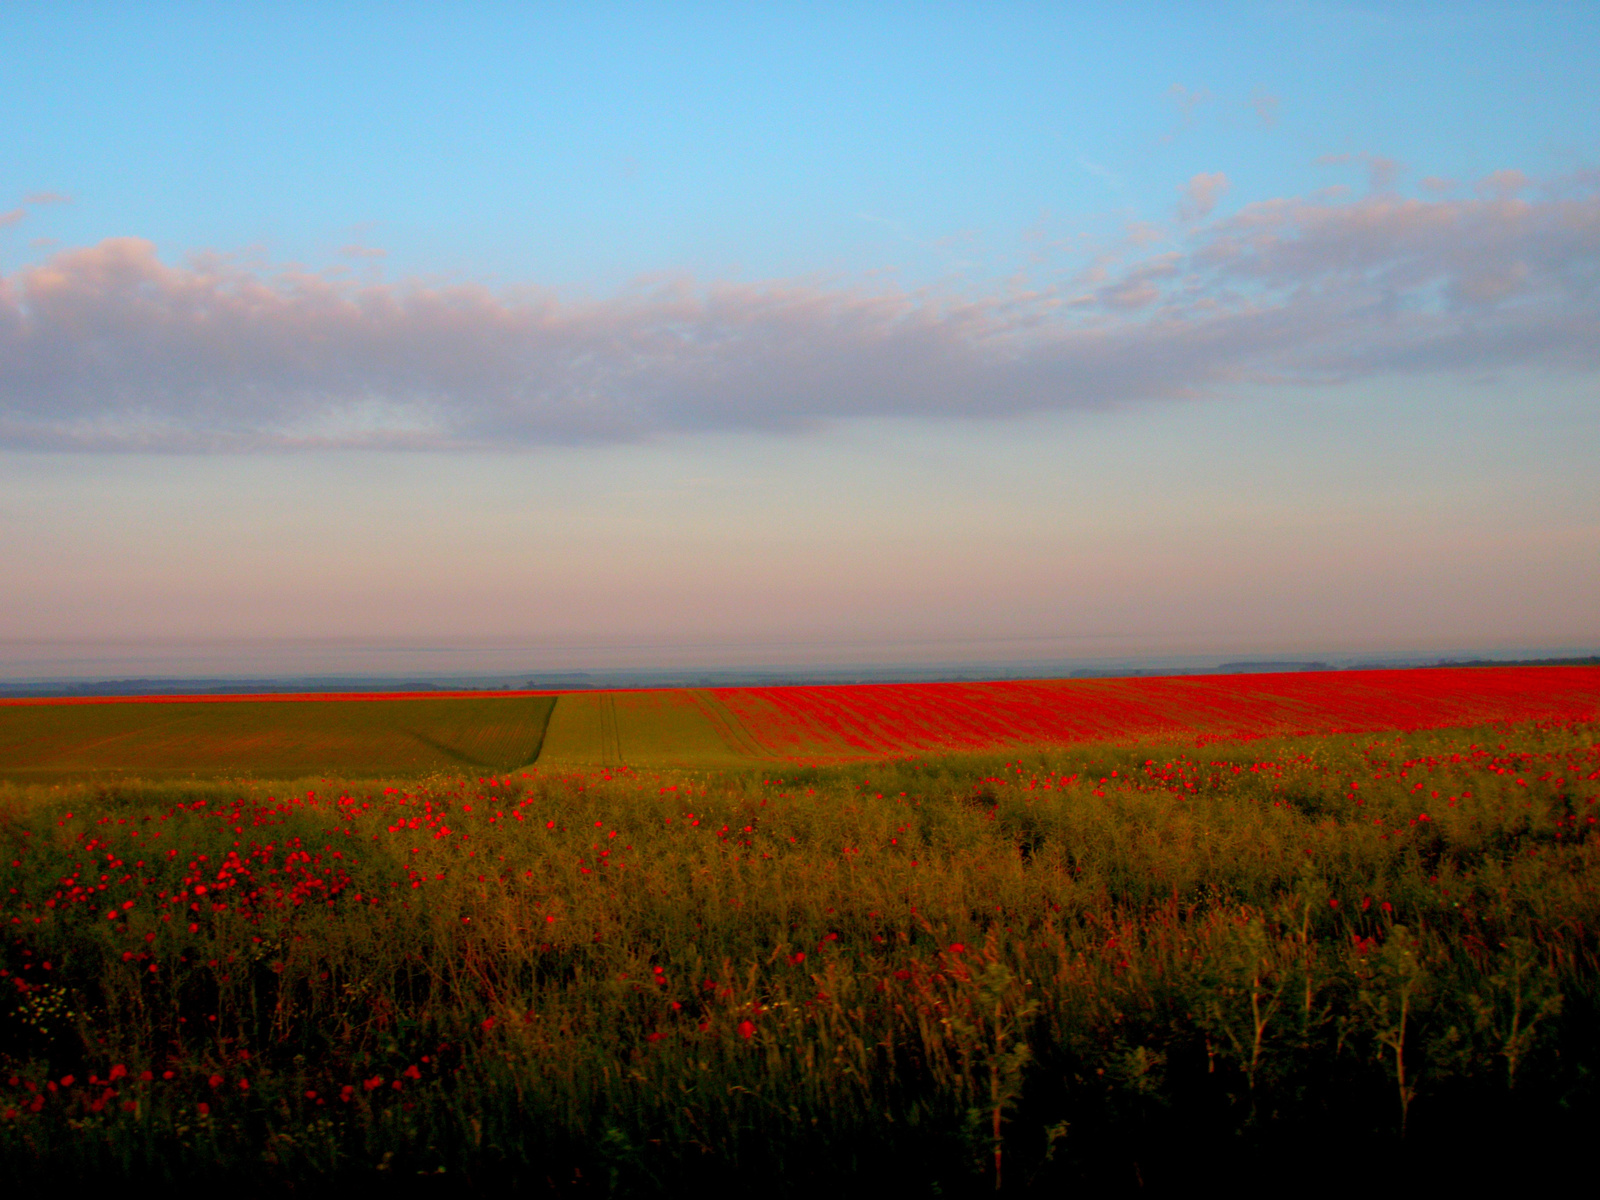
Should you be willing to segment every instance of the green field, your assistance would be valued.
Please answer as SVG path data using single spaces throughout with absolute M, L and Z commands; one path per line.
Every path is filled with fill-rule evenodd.
M 599 766 L 728 768 L 753 765 L 772 758 L 744 730 L 738 719 L 707 689 L 674 689 L 660 690 L 572 693 L 560 696 L 552 715 L 539 760 L 540 766 Z
M 0 705 L 0 779 L 20 783 L 65 781 L 89 775 L 153 778 L 232 776 L 263 779 L 291 779 L 332 773 L 344 777 L 415 775 L 437 770 L 505 772 L 538 763 L 555 768 L 599 766 L 730 768 L 770 760 L 724 705 L 705 689 L 575 693 L 557 696 L 463 696 L 392 699 L 198 701 Z
M 0 781 L 53 782 L 90 776 L 300 778 L 336 772 L 345 776 L 413 775 L 442 770 L 500 772 L 531 764 L 538 756 L 556 699 L 550 696 L 490 696 L 359 700 L 276 700 L 0 705 Z

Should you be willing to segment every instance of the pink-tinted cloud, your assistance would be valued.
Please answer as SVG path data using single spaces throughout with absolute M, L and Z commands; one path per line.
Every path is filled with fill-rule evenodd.
M 1479 181 L 1473 186 L 1480 195 L 1501 199 L 1507 199 L 1530 187 L 1533 182 L 1522 172 L 1513 168 L 1494 172 Z
M 387 257 L 388 251 L 378 248 L 352 243 L 341 247 L 338 252 L 341 256 L 366 259 L 379 259 Z
M 1245 104 L 1255 113 L 1258 122 L 1265 129 L 1271 129 L 1276 125 L 1282 98 L 1258 89 Z
M 1221 196 L 1227 192 L 1231 186 L 1227 175 L 1222 172 L 1195 174 L 1184 187 L 1184 201 L 1180 208 L 1180 214 L 1189 220 L 1210 216 Z
M 1338 153 L 1321 155 L 1315 161 L 1317 165 L 1332 166 L 1360 163 L 1367 169 L 1369 188 L 1375 192 L 1389 191 L 1404 172 L 1406 166 L 1397 160 L 1376 154 L 1361 154 Z
M 62 205 L 72 203 L 72 197 L 68 195 L 51 191 L 42 191 L 28 194 L 24 198 L 24 203 L 33 206 Z
M 1191 89 L 1181 84 L 1174 83 L 1167 91 L 1166 98 L 1176 109 L 1179 115 L 1179 123 L 1177 128 L 1161 137 L 1163 142 L 1172 142 L 1178 133 L 1189 128 L 1194 124 L 1196 111 L 1213 99 L 1212 93 L 1206 88 Z
M 6 228 L 14 226 L 21 222 L 27 215 L 26 209 L 21 207 L 4 212 L 0 212 L 0 228 Z
M 984 296 L 791 280 L 739 283 L 660 279 L 610 299 L 571 300 L 538 290 L 373 282 L 301 270 L 276 271 L 216 254 L 171 266 L 141 239 L 110 239 L 0 278 L 0 446 L 180 450 L 358 446 L 468 447 L 633 439 L 724 429 L 793 430 L 861 416 L 974 419 L 1191 396 L 1244 379 L 1320 380 L 1523 364 L 1584 371 L 1600 369 L 1600 181 L 1564 179 L 1506 194 L 1423 200 L 1382 193 L 1276 198 L 1191 227 L 1181 245 L 1126 240 L 1120 252 L 1052 285 L 1017 282 Z
M 1404 170 L 1404 165 L 1396 160 L 1379 155 L 1367 155 L 1365 158 L 1371 190 L 1377 192 L 1389 190 L 1398 179 Z
M 1191 119 L 1195 110 L 1212 100 L 1212 95 L 1207 88 L 1190 89 L 1180 84 L 1173 84 L 1169 89 L 1167 95 L 1169 101 L 1177 109 L 1184 120 Z

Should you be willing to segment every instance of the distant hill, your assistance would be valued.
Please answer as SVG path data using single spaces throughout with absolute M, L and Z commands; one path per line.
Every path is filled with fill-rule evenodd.
M 1222 673 L 1260 673 L 1279 672 L 1324 671 L 1334 669 L 1329 663 L 1317 661 L 1311 662 L 1281 661 L 1244 661 L 1219 664 L 1216 670 Z
M 1483 659 L 1461 660 L 1441 660 L 1433 665 L 1437 667 L 1507 667 L 1530 666 L 1593 666 L 1600 665 L 1600 655 L 1591 656 L 1517 660 L 1493 660 Z

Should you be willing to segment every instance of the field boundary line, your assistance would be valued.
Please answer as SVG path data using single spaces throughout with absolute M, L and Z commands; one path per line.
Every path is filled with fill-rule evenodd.
M 600 698 L 600 748 L 602 765 L 609 767 L 620 767 L 626 765 L 621 745 L 618 711 L 615 696 L 605 692 Z
M 537 739 L 534 745 L 532 756 L 522 767 L 531 767 L 536 765 L 543 753 L 545 743 L 555 711 L 563 697 L 556 695 L 545 709 L 543 719 L 539 726 Z M 516 770 L 522 768 L 510 768 Z
M 710 688 L 685 689 L 690 698 L 729 749 L 750 758 L 762 760 L 773 760 L 775 756 L 760 744 L 734 713 L 719 701 Z

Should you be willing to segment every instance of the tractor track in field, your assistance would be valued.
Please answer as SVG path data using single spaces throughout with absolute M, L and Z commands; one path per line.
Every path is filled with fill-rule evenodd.
M 719 700 L 710 688 L 688 689 L 688 694 L 702 715 L 722 739 L 731 751 L 758 760 L 770 760 L 775 756 L 754 737 L 733 712 Z
M 614 695 L 608 694 L 599 697 L 600 739 L 600 751 L 602 764 L 607 767 L 621 767 L 626 765 L 622 750 L 616 699 Z

